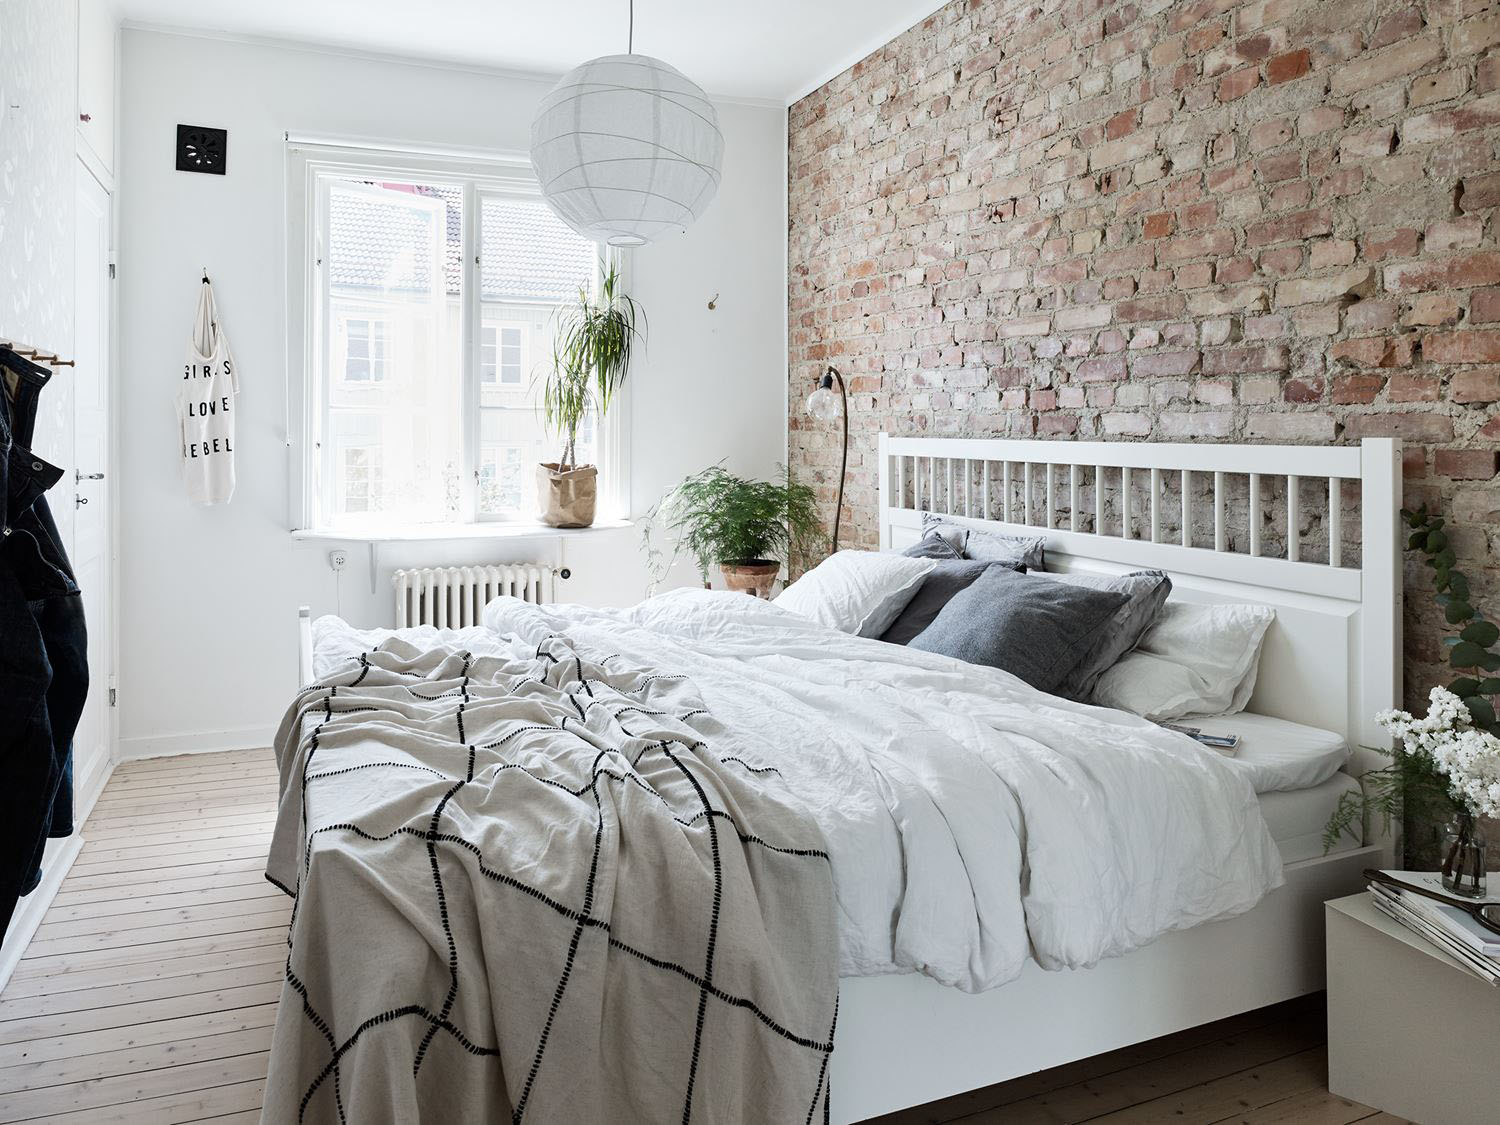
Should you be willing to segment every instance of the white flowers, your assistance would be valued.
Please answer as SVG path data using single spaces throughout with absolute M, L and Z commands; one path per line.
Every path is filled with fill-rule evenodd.
M 1442 687 L 1434 687 L 1430 694 L 1430 707 L 1426 718 L 1415 718 L 1407 712 L 1391 710 L 1378 713 L 1375 721 L 1403 741 L 1407 752 L 1424 755 L 1448 778 L 1452 797 L 1476 816 L 1500 817 L 1500 738 L 1473 727 L 1467 707 L 1458 696 Z

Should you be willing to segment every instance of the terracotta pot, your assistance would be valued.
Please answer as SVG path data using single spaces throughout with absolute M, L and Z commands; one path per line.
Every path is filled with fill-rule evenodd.
M 597 488 L 597 469 L 593 466 L 582 466 L 563 471 L 558 463 L 543 463 L 538 466 L 537 479 L 539 508 L 541 521 L 550 526 L 564 528 L 590 527 L 594 523 Z
M 720 564 L 727 588 L 768 600 L 781 569 L 781 564 L 774 561 L 758 559 L 726 561 Z

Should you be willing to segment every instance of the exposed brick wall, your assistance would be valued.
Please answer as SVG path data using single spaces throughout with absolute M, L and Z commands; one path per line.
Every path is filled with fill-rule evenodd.
M 851 389 L 851 463 L 844 541 L 874 543 L 875 433 L 1331 443 L 1394 434 L 1407 442 L 1407 502 L 1431 499 L 1455 521 L 1461 561 L 1493 612 L 1500 615 L 1500 233 L 1500 5 L 1464 0 L 1404 4 L 1369 0 L 1216 0 L 1112 4 L 1078 0 L 957 0 L 793 106 L 789 121 L 791 464 L 802 477 L 818 481 L 830 508 L 838 455 L 836 428 L 816 425 L 797 408 L 827 361 L 843 370 Z M 1431 606 L 1425 568 L 1408 567 L 1408 696 L 1414 703 L 1440 675 L 1442 625 Z

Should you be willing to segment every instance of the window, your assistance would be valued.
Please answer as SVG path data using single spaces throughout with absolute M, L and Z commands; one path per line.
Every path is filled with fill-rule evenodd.
M 501 511 L 520 508 L 523 502 L 523 448 L 518 444 L 495 444 L 482 447 L 479 484 L 481 509 Z
M 522 354 L 525 329 L 518 325 L 498 325 L 486 324 L 482 331 L 480 372 L 482 383 L 518 386 L 522 383 Z
M 378 446 L 348 445 L 342 449 L 342 477 L 343 493 L 341 504 L 342 510 L 352 513 L 361 513 L 379 510 L 383 499 L 380 475 L 381 451 Z
M 348 382 L 377 382 L 385 379 L 386 365 L 386 351 L 385 322 L 381 320 L 359 319 L 345 319 L 345 345 L 343 369 L 343 379 Z
M 399 525 L 535 519 L 534 465 L 557 460 L 562 440 L 547 429 L 540 408 L 540 381 L 551 353 L 559 306 L 596 287 L 602 249 L 568 229 L 540 199 L 528 167 L 294 144 L 290 161 L 291 236 L 301 262 L 292 277 L 292 323 L 303 339 L 305 417 L 291 421 L 297 447 L 305 452 L 297 474 L 301 527 L 355 532 Z M 615 436 L 590 418 L 580 432 L 578 460 L 597 463 Z

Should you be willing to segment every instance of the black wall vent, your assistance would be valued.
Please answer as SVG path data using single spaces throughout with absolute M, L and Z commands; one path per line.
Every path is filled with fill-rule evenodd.
M 200 126 L 179 124 L 177 128 L 176 169 L 180 171 L 224 175 L 226 170 L 227 130 Z

